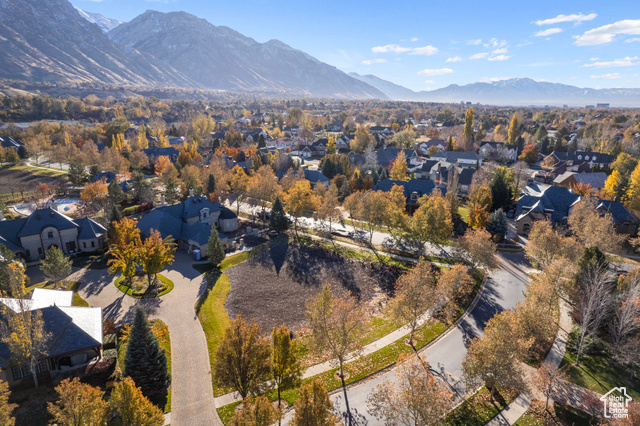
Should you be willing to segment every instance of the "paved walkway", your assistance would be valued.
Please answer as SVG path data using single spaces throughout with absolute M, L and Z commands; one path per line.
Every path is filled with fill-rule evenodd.
M 171 424 L 195 426 L 223 425 L 215 409 L 211 377 L 209 355 L 204 332 L 194 310 L 194 305 L 205 287 L 204 277 L 191 267 L 193 260 L 184 252 L 178 252 L 174 263 L 161 272 L 175 283 L 174 290 L 159 299 L 136 299 L 126 296 L 116 288 L 106 269 L 100 270 L 75 268 L 70 279 L 82 282 L 78 293 L 92 306 L 99 306 L 103 308 L 103 319 L 113 319 L 118 325 L 132 320 L 135 305 L 143 305 L 151 318 L 160 318 L 168 325 L 171 338 L 172 370 L 172 411 L 170 417 Z M 37 278 L 39 268 L 29 268 L 29 275 Z
M 555 340 L 542 365 L 556 370 L 559 366 L 564 356 L 569 332 L 571 327 L 570 308 L 568 304 L 564 299 L 560 299 L 560 314 L 558 331 Z M 486 425 L 491 426 L 513 425 L 529 408 L 533 399 L 545 400 L 541 393 L 538 389 L 532 388 L 527 391 L 522 393 L 503 410 L 490 421 Z M 527 365 L 523 365 L 526 374 L 529 378 L 528 382 L 531 384 L 533 376 L 537 370 Z

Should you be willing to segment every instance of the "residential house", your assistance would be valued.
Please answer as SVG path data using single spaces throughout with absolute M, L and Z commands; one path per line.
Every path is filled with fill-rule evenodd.
M 351 163 L 357 167 L 361 166 L 366 162 L 366 158 L 364 154 L 359 154 L 352 151 L 349 151 L 347 155 Z
M 283 131 L 287 137 L 293 138 L 297 138 L 302 129 L 300 126 L 284 126 Z
M 566 187 L 537 184 L 530 184 L 523 190 L 522 195 L 517 203 L 516 216 L 516 227 L 519 234 L 527 235 L 536 220 L 549 220 L 554 226 L 565 225 L 571 209 L 582 197 Z M 633 235 L 637 232 L 639 221 L 621 202 L 597 199 L 596 210 L 602 215 L 610 213 L 617 232 Z
M 395 133 L 392 127 L 378 126 L 373 126 L 369 128 L 369 133 L 373 135 L 378 135 L 382 137 L 387 138 L 392 137 Z
M 411 168 L 411 172 L 415 173 L 415 177 L 418 178 L 426 179 L 439 180 L 435 176 L 438 170 L 434 167 L 440 164 L 440 161 L 436 160 L 425 160 L 418 166 L 412 169 Z
M 15 150 L 17 152 L 19 148 L 24 146 L 24 144 L 21 140 L 13 139 L 9 137 L 0 137 L 0 146 L 3 148 L 11 148 Z
M 443 152 L 446 148 L 447 144 L 443 139 L 433 138 L 427 141 L 417 141 L 414 148 L 419 154 L 419 155 L 428 156 L 428 152 L 430 148 L 434 147 Z
M 460 194 L 464 195 L 468 194 L 476 169 L 466 168 L 459 170 L 458 183 L 458 190 Z
M 172 163 L 176 163 L 179 153 L 179 151 L 175 148 L 171 146 L 170 147 L 160 148 L 155 146 L 140 150 L 146 154 L 149 159 L 150 166 L 151 168 L 156 161 L 159 156 L 165 156 L 169 158 Z
M 482 159 L 479 155 L 474 152 L 470 151 L 463 152 L 455 151 L 441 151 L 436 153 L 430 157 L 432 160 L 443 161 L 450 163 L 456 164 L 460 167 L 467 168 L 479 168 L 482 164 Z
M 577 165 L 583 163 L 588 163 L 592 168 L 596 166 L 603 168 L 609 168 L 615 159 L 613 156 L 608 154 L 588 151 L 576 151 L 570 151 L 564 152 L 554 151 L 545 158 L 545 162 L 549 156 L 554 163 L 566 161 L 571 165 Z
M 185 137 L 169 137 L 168 140 L 169 145 L 172 146 L 182 147 L 187 140 Z
M 378 191 L 389 192 L 395 184 L 402 187 L 406 201 L 407 212 L 412 213 L 419 207 L 418 200 L 424 195 L 429 195 L 436 189 L 441 191 L 442 195 L 446 195 L 446 188 L 436 183 L 432 180 L 422 179 L 412 179 L 408 181 L 401 181 L 386 179 L 381 181 L 372 188 L 373 191 Z
M 310 182 L 312 188 L 315 188 L 316 184 L 321 184 L 328 187 L 330 183 L 329 177 L 328 179 L 320 170 L 312 170 L 305 166 L 302 166 L 304 173 L 305 179 Z
M 479 153 L 483 160 L 488 160 L 511 163 L 517 161 L 518 148 L 517 145 L 508 145 L 502 142 L 492 142 L 484 141 L 480 143 Z
M 94 252 L 103 248 L 104 235 L 107 231 L 103 226 L 89 218 L 73 219 L 51 208 L 35 210 L 29 217 L 10 220 L 0 221 L 0 243 L 28 261 L 33 261 L 43 258 L 48 248 L 52 246 L 58 247 L 66 254 L 74 254 L 80 252 Z
M 336 147 L 339 152 L 346 152 L 350 151 L 350 142 L 354 139 L 355 135 L 344 135 L 337 139 L 336 140 Z
M 393 161 L 397 158 L 400 151 L 404 151 L 405 159 L 409 166 L 416 165 L 416 161 L 418 157 L 416 150 L 412 149 L 402 149 L 394 147 L 382 147 L 376 151 L 377 163 L 384 168 L 388 168 L 392 161 Z
M 205 196 L 195 196 L 191 195 L 183 203 L 155 208 L 138 221 L 137 226 L 141 231 L 143 237 L 148 237 L 152 229 L 159 231 L 163 239 L 170 236 L 177 242 L 179 248 L 185 249 L 190 253 L 196 250 L 201 250 L 206 256 L 206 249 L 212 226 L 220 229 L 220 237 L 223 242 L 228 242 L 225 232 L 235 232 L 238 228 L 238 219 L 235 213 L 218 203 L 211 203 Z
M 101 358 L 102 354 L 103 329 L 102 324 L 102 309 L 98 307 L 80 307 L 72 306 L 73 291 L 50 290 L 35 288 L 30 299 L 23 300 L 6 298 L 0 298 L 0 305 L 4 305 L 8 309 L 0 309 L 0 320 L 3 315 L 14 315 L 27 311 L 38 311 L 41 315 L 47 337 L 45 341 L 46 355 L 39 359 L 36 368 L 39 377 L 48 376 L 55 377 L 81 368 Z M 31 377 L 31 367 L 27 364 L 20 365 L 12 362 L 11 354 L 7 345 L 0 340 L 0 379 L 8 383 L 10 387 L 20 384 L 24 380 L 30 381 Z
M 569 188 L 578 184 L 590 185 L 590 186 L 594 192 L 604 187 L 607 178 L 607 174 L 603 172 L 585 173 L 579 173 L 568 171 L 554 178 L 553 184 L 556 186 L 561 186 Z

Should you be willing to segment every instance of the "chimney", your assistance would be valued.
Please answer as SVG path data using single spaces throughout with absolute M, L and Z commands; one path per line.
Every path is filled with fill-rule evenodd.
M 189 196 L 192 197 L 194 195 L 193 190 L 191 187 L 189 190 Z
M 161 193 L 160 207 L 161 206 L 165 206 L 166 204 L 165 200 L 165 196 L 164 193 Z

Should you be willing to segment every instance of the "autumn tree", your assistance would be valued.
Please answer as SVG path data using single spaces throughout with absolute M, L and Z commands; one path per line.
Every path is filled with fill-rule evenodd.
M 399 148 L 404 149 L 411 149 L 414 145 L 416 139 L 418 135 L 416 133 L 411 127 L 410 129 L 406 129 L 402 130 L 395 134 L 393 138 L 391 139 L 390 144 Z
M 41 262 L 40 269 L 47 278 L 57 284 L 69 275 L 71 274 L 72 268 L 72 260 L 64 255 L 61 249 L 54 245 L 51 245 L 45 253 L 45 257 Z
M 216 380 L 219 385 L 232 388 L 239 393 L 243 400 L 250 395 L 255 395 L 260 392 L 271 373 L 271 348 L 268 339 L 261 335 L 259 326 L 254 320 L 248 325 L 240 315 L 231 321 L 215 353 L 213 370 Z
M 105 200 L 106 200 L 108 193 L 108 186 L 105 179 L 94 182 L 85 184 L 84 188 L 80 191 L 80 199 L 86 203 L 94 204 L 99 207 L 97 210 L 101 209 Z
M 362 196 L 357 217 L 366 224 L 369 235 L 369 245 L 372 246 L 372 241 L 374 233 L 376 229 L 383 226 L 386 221 L 387 193 L 380 191 L 369 191 Z
M 578 245 L 573 237 L 566 237 L 562 235 L 557 231 L 553 229 L 549 221 L 540 220 L 534 222 L 529 235 L 529 242 L 525 247 L 525 255 L 532 265 L 542 269 L 550 265 L 556 260 L 562 258 L 575 259 L 577 255 Z
M 420 425 L 438 425 L 443 416 L 450 411 L 454 404 L 453 394 L 443 382 L 436 379 L 434 375 L 429 371 L 427 361 L 401 355 L 398 364 L 395 380 L 387 380 L 377 386 L 367 398 L 368 411 L 376 418 L 388 426 L 403 425 L 407 426 Z
M 158 339 L 153 332 L 149 324 L 146 313 L 142 307 L 138 306 L 135 310 L 133 322 L 129 333 L 124 361 L 123 375 L 131 377 L 143 395 L 158 406 L 164 407 L 171 378 L 168 369 L 166 354 Z
M 453 235 L 453 224 L 449 208 L 445 199 L 438 190 L 434 190 L 431 195 L 424 195 L 418 199 L 419 207 L 414 213 L 411 220 L 411 238 L 418 243 L 420 250 L 424 250 L 427 242 L 438 244 L 445 242 Z
M 275 420 L 280 418 L 279 412 L 272 404 L 266 396 L 258 396 L 254 402 L 246 401 L 242 402 L 242 409 L 236 412 L 229 423 L 230 426 L 269 426 L 273 424 Z
M 350 147 L 352 151 L 359 153 L 363 153 L 367 147 L 371 144 L 371 136 L 367 130 L 364 126 L 359 126 L 356 130 L 355 134 L 355 138 L 350 142 Z
M 290 339 L 291 331 L 284 325 L 273 328 L 272 335 L 271 368 L 271 375 L 276 386 L 279 406 L 281 399 L 281 391 L 296 387 L 302 376 L 300 361 L 297 344 Z
M 473 142 L 474 138 L 473 127 L 473 107 L 470 107 L 465 114 L 465 121 L 462 140 L 463 142 L 463 151 L 469 151 L 473 150 Z
M 320 380 L 318 378 L 312 382 L 305 385 L 298 389 L 299 398 L 295 401 L 294 406 L 295 414 L 292 423 L 295 426 L 337 426 L 339 423 L 339 419 L 333 415 L 333 405 L 325 388 Z
M 194 119 L 192 122 L 192 126 L 194 135 L 199 141 L 203 141 L 206 137 L 211 135 L 212 131 L 214 130 L 215 122 L 209 114 L 202 114 Z
M 414 336 L 427 325 L 427 310 L 434 306 L 440 297 L 439 288 L 436 284 L 434 272 L 430 263 L 423 258 L 421 258 L 415 268 L 401 276 L 395 284 L 396 290 L 396 295 L 393 302 L 393 313 L 395 317 L 401 320 L 409 326 L 409 343 L 417 355 L 417 350 L 414 345 Z
M 611 214 L 607 212 L 603 216 L 596 210 L 597 204 L 596 199 L 588 196 L 583 198 L 572 207 L 568 219 L 568 223 L 571 230 L 584 247 L 598 247 L 602 252 L 615 253 L 619 251 L 622 244 L 626 239 L 626 236 L 618 234 L 615 229 L 614 223 Z
M 214 266 L 218 266 L 224 259 L 226 255 L 220 238 L 219 233 L 215 226 L 211 226 L 211 233 L 208 241 L 207 250 L 207 255 L 210 263 Z
M 500 263 L 496 253 L 496 245 L 491 239 L 491 235 L 484 228 L 477 228 L 468 231 L 458 239 L 458 248 L 457 253 L 459 257 L 469 263 L 473 269 L 485 268 L 490 271 L 498 267 Z
M 475 282 L 469 274 L 466 265 L 459 263 L 448 269 L 443 269 L 437 279 L 438 292 L 441 297 L 438 312 L 447 320 L 453 320 L 462 306 L 460 305 L 473 290 Z
M 11 416 L 13 411 L 18 405 L 9 402 L 10 394 L 8 384 L 4 381 L 0 379 L 0 425 L 7 426 L 13 426 L 15 423 L 15 418 Z
M 533 382 L 545 397 L 545 410 L 549 410 L 549 402 L 553 395 L 560 391 L 560 383 L 565 377 L 566 368 L 558 368 L 543 362 L 543 365 L 534 373 Z
M 635 273 L 628 274 L 628 279 L 615 297 L 615 306 L 610 327 L 611 340 L 615 348 L 619 350 L 633 334 L 640 330 L 640 275 L 637 270 Z
M 518 158 L 518 160 L 523 161 L 529 164 L 533 164 L 533 163 L 537 162 L 538 154 L 538 149 L 536 145 L 528 144 L 524 146 L 521 154 Z
M 474 339 L 469 347 L 462 364 L 465 381 L 471 385 L 482 383 L 491 391 L 491 398 L 493 401 L 497 387 L 522 390 L 526 387 L 520 363 L 526 358 L 531 342 L 521 337 L 519 331 L 518 319 L 514 311 L 505 311 L 496 315 L 487 322 L 484 332 L 484 336 L 480 339 Z
M 281 189 L 277 179 L 271 167 L 264 165 L 251 178 L 248 186 L 247 193 L 249 197 L 258 200 L 262 212 L 262 216 L 264 220 L 267 205 L 274 202 L 277 195 Z
M 157 426 L 162 426 L 164 423 L 164 418 L 163 411 L 154 405 L 148 400 L 130 377 L 126 377 L 115 386 L 111 392 L 109 403 L 110 407 L 116 412 L 120 420 L 122 425 Z
M 339 220 L 340 216 L 340 212 L 338 209 L 340 204 L 338 199 L 339 195 L 337 186 L 335 184 L 331 184 L 327 189 L 322 196 L 320 205 L 317 211 L 317 218 L 328 224 L 328 232 L 331 233 L 333 222 Z
M 228 181 L 229 187 L 231 192 L 235 195 L 236 199 L 236 215 L 240 216 L 239 215 L 240 201 L 246 194 L 249 183 L 249 178 L 246 174 L 244 170 L 240 167 L 236 165 L 232 170 Z
M 112 274 L 121 273 L 127 283 L 131 284 L 131 279 L 135 276 L 136 268 L 139 263 L 139 250 L 138 248 L 141 244 L 140 231 L 136 225 L 136 221 L 130 218 L 124 218 L 122 221 L 113 223 L 111 236 L 109 234 L 109 249 L 108 253 L 110 258 L 108 262 L 110 266 L 109 272 Z
M 336 148 L 336 142 L 334 137 L 330 136 L 328 139 L 327 145 L 326 148 L 326 153 L 328 154 L 332 154 L 336 153 L 337 149 Z
M 620 198 L 624 193 L 624 189 L 620 173 L 616 170 L 613 170 L 606 180 L 604 190 L 606 197 L 612 200 L 620 200 Z
M 636 211 L 640 211 L 640 164 L 638 164 L 633 170 L 630 175 L 628 188 L 626 195 L 629 202 L 629 206 L 632 210 Z
M 348 356 L 358 354 L 363 346 L 363 340 L 368 324 L 362 305 L 352 296 L 341 298 L 335 297 L 332 293 L 329 286 L 325 285 L 321 293 L 307 303 L 307 317 L 312 334 L 312 346 L 315 352 L 320 353 L 328 352 L 333 360 L 337 361 L 339 368 L 346 408 L 349 418 L 349 426 L 351 423 L 351 413 L 347 396 L 344 369 L 344 365 Z
M 38 389 L 37 366 L 43 357 L 48 353 L 50 334 L 46 331 L 41 311 L 29 309 L 25 281 L 24 268 L 20 262 L 11 262 L 7 267 L 7 273 L 9 292 L 18 302 L 17 311 L 12 310 L 4 305 L 0 306 L 0 340 L 8 347 L 12 363 L 19 365 L 28 365 L 32 375 L 36 389 Z
M 297 182 L 292 188 L 283 195 L 284 206 L 287 213 L 294 217 L 294 227 L 297 238 L 298 234 L 297 227 L 300 216 L 301 217 L 310 210 L 316 210 L 319 204 L 318 196 L 314 194 L 311 189 L 310 182 L 306 180 L 302 180 Z
M 516 113 L 514 113 L 510 122 L 508 130 L 508 135 L 506 143 L 508 145 L 515 145 L 517 144 L 516 140 L 519 134 L 519 130 L 520 126 L 517 118 Z
M 151 229 L 149 237 L 140 243 L 138 251 L 138 258 L 144 272 L 146 273 L 149 287 L 153 287 L 156 285 L 157 275 L 164 267 L 173 263 L 175 252 L 177 247 L 171 235 L 162 239 L 160 232 L 154 229 Z
M 492 204 L 491 190 L 486 186 L 474 185 L 469 194 L 469 207 L 470 205 L 468 220 L 469 226 L 476 228 L 484 228 L 488 222 L 489 214 Z
M 83 383 L 77 377 L 72 380 L 67 378 L 60 383 L 55 389 L 60 398 L 55 402 L 48 402 L 48 411 L 54 419 L 56 423 L 66 426 L 102 426 L 107 424 L 109 409 L 107 402 L 103 398 L 103 393 L 99 388 Z
M 390 178 L 393 180 L 403 181 L 407 180 L 408 167 L 405 158 L 405 154 L 403 150 L 400 150 L 397 157 L 393 162 L 390 169 Z

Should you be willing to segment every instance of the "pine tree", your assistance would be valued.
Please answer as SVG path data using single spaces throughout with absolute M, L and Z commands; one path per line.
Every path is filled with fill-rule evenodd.
M 499 236 L 501 241 L 506 236 L 508 228 L 506 215 L 501 207 L 499 209 L 490 214 L 486 227 L 487 231 L 491 233 L 492 236 L 497 235 Z
M 225 256 L 224 248 L 220 239 L 218 231 L 214 225 L 211 229 L 211 234 L 208 241 L 207 251 L 207 255 L 212 265 L 216 266 L 220 264 L 223 260 Z
M 270 226 L 274 231 L 278 232 L 282 232 L 289 228 L 289 221 L 285 214 L 284 209 L 279 197 L 277 197 L 273 205 L 270 218 Z
M 69 169 L 68 177 L 71 183 L 76 186 L 82 186 L 85 180 L 87 175 L 84 166 L 80 163 L 75 161 L 70 164 Z
M 148 399 L 160 407 L 165 405 L 167 394 L 167 389 L 170 383 L 170 376 L 168 371 L 166 355 L 157 338 L 153 333 L 144 310 L 141 306 L 137 306 L 133 322 L 129 335 L 124 362 L 124 375 L 131 377 L 142 392 Z
M 41 270 L 47 278 L 57 283 L 67 277 L 71 272 L 72 260 L 64 255 L 61 249 L 56 246 L 50 246 L 46 252 L 45 257 L 42 261 L 40 267 Z
M 176 181 L 172 178 L 170 178 L 167 183 L 165 187 L 165 201 L 170 205 L 171 205 L 178 201 L 179 197 L 178 188 Z
M 210 194 L 215 192 L 216 186 L 215 176 L 213 174 L 209 174 L 207 182 L 207 194 Z
M 119 204 L 125 199 L 125 195 L 121 187 L 115 179 L 109 183 L 108 188 L 108 197 L 112 204 Z

